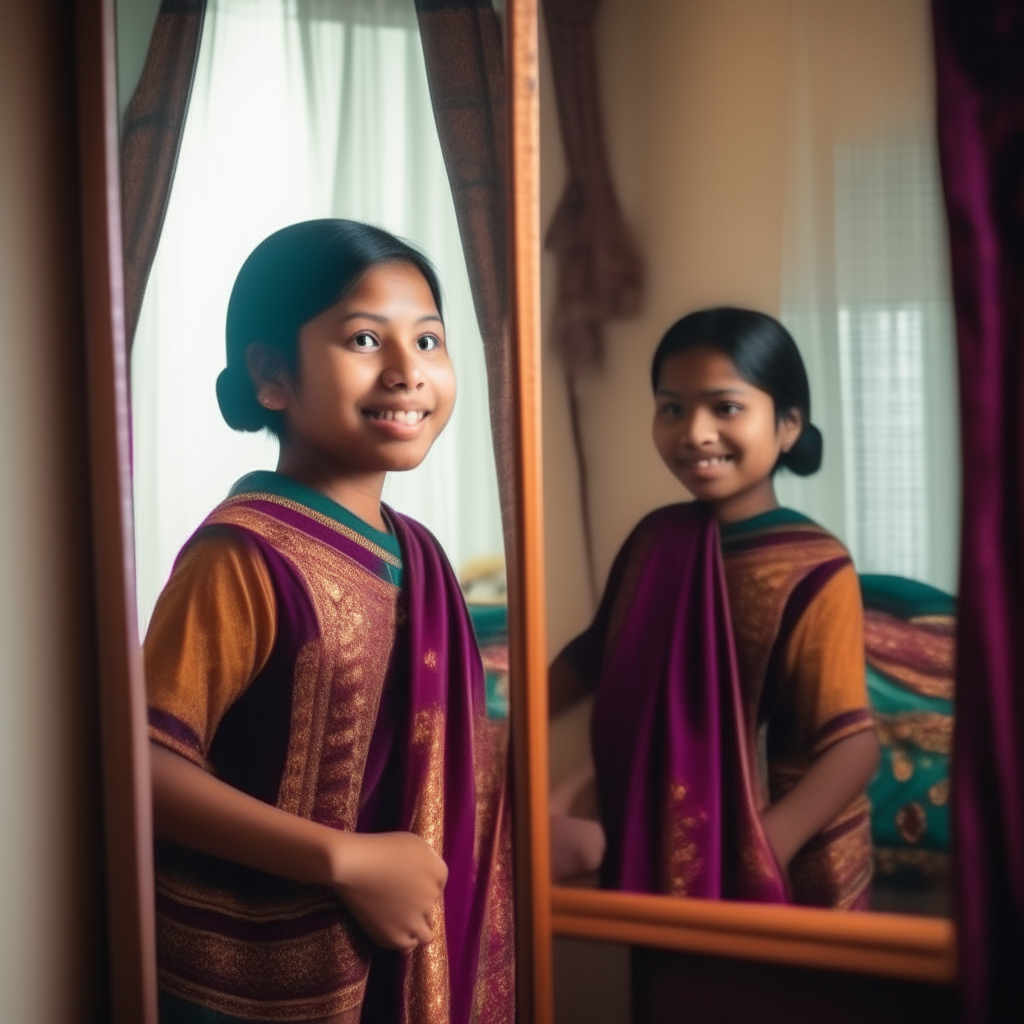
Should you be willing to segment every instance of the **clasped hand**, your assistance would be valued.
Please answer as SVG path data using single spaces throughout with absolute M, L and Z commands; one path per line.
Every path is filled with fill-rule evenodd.
M 357 922 L 376 944 L 388 949 L 409 950 L 434 939 L 434 913 L 448 877 L 448 867 L 424 840 L 409 832 L 386 833 L 346 833 L 338 857 L 336 891 Z

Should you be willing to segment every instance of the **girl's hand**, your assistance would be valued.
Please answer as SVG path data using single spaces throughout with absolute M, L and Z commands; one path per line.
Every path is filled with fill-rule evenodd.
M 793 789 L 762 814 L 762 823 L 769 842 L 781 866 L 785 868 L 796 854 L 809 840 L 823 829 L 866 788 L 877 768 L 879 759 L 879 743 L 874 730 L 867 730 L 841 740 L 822 754 Z
M 335 890 L 359 924 L 376 944 L 389 949 L 409 950 L 433 940 L 433 916 L 448 876 L 447 866 L 421 838 L 409 832 L 386 833 L 338 833 L 342 837 L 337 847 Z
M 552 814 L 550 818 L 552 877 L 555 882 L 565 881 L 594 873 L 598 870 L 604 855 L 606 843 L 602 826 L 596 821 L 572 817 L 562 814 Z
M 342 831 L 304 819 L 272 806 L 230 786 L 179 755 L 153 742 L 151 746 L 155 831 L 158 838 L 292 880 L 332 887 L 373 941 L 387 948 L 410 949 L 433 938 L 432 916 L 447 879 L 447 866 L 421 838 L 406 832 L 372 834 Z
M 786 870 L 790 861 L 804 841 L 802 830 L 796 829 L 784 810 L 778 804 L 762 812 L 762 825 L 770 846 L 781 867 Z
M 549 811 L 551 815 L 580 817 L 588 815 L 589 808 L 580 809 L 580 803 L 595 803 L 594 799 L 586 799 L 593 796 L 590 792 L 596 784 L 596 773 L 593 760 L 589 757 L 586 762 L 560 782 L 549 794 Z

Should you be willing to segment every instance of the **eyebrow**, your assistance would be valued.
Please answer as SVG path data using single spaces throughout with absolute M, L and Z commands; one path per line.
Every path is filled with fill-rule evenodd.
M 701 397 L 712 397 L 728 395 L 743 395 L 744 389 L 737 387 L 735 388 L 730 388 L 710 389 L 700 392 Z M 658 396 L 678 398 L 683 397 L 681 393 L 659 387 L 655 393 Z
M 341 318 L 341 322 L 345 322 L 352 319 L 367 319 L 379 323 L 387 323 L 389 318 L 379 314 L 372 313 L 365 311 L 355 311 Z M 431 321 L 435 321 L 443 325 L 443 321 L 439 315 L 435 314 L 428 314 L 419 318 L 416 322 L 417 324 Z

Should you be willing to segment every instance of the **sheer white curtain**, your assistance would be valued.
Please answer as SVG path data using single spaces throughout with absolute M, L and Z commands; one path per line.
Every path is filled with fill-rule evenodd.
M 924 0 L 868 0 L 855 4 L 838 0 L 795 0 L 792 6 L 792 72 L 789 151 L 781 316 L 796 338 L 807 365 L 812 391 L 812 416 L 825 435 L 823 471 L 805 480 L 782 473 L 777 481 L 780 500 L 818 519 L 846 542 L 860 571 L 900 574 L 956 592 L 959 529 L 959 430 L 954 343 L 943 208 L 937 163 L 928 8 Z
M 502 550 L 496 478 L 491 449 L 484 361 L 449 187 L 434 125 L 412 0 L 210 0 L 195 85 L 164 229 L 142 310 L 132 361 L 136 541 L 140 624 L 143 630 L 180 546 L 236 479 L 253 468 L 273 468 L 278 448 L 271 436 L 238 434 L 223 424 L 213 387 L 224 360 L 224 322 L 230 287 L 243 259 L 262 238 L 288 223 L 316 217 L 341 216 L 375 223 L 419 245 L 438 266 L 444 290 L 446 329 L 460 387 L 452 421 L 420 469 L 389 477 L 384 499 L 431 527 L 455 564 Z

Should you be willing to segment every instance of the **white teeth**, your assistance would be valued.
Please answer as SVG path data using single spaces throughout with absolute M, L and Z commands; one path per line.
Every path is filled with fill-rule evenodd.
M 412 425 L 417 423 L 425 417 L 426 412 L 421 410 L 417 411 L 411 410 L 382 410 L 380 411 L 368 411 L 367 414 L 369 418 L 377 420 L 391 420 Z
M 720 465 L 730 461 L 730 456 L 715 456 L 717 457 L 706 458 L 695 461 L 696 468 L 710 468 L 711 466 Z

